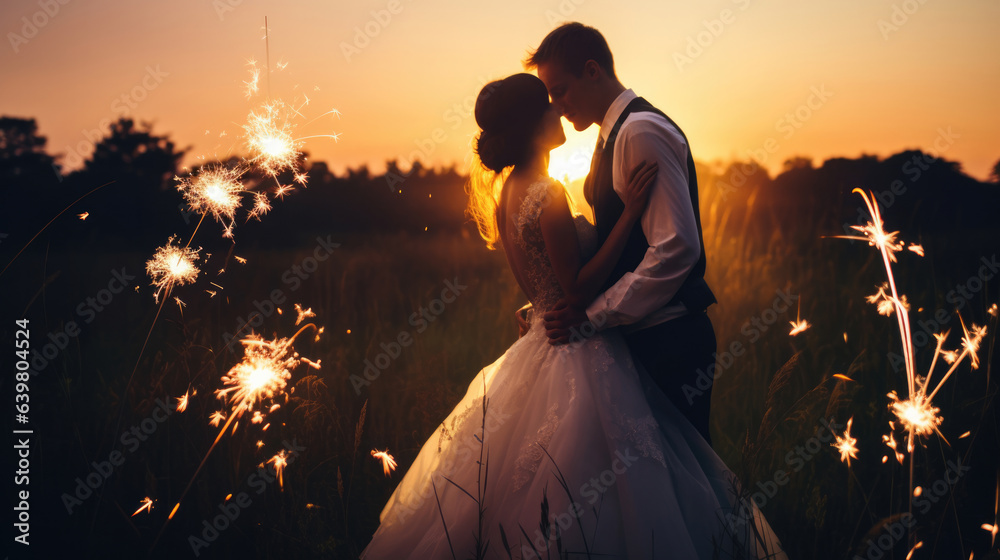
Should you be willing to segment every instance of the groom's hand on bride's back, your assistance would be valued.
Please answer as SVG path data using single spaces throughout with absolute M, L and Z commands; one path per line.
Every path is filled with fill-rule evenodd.
M 580 337 L 581 325 L 588 323 L 589 319 L 584 309 L 570 304 L 564 299 L 559 302 L 543 316 L 544 325 L 549 342 L 554 345 L 565 344 L 574 336 Z

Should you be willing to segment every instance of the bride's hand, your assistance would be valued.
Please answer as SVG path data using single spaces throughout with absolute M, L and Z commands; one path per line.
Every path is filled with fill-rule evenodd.
M 630 219 L 638 219 L 644 210 L 649 197 L 649 187 L 653 184 L 659 165 L 655 162 L 644 162 L 633 169 L 630 175 L 628 184 L 623 194 L 623 200 L 625 207 L 623 215 Z
M 515 315 L 519 328 L 518 338 L 523 337 L 530 329 L 530 322 L 531 318 L 530 316 L 533 311 L 532 305 L 530 302 L 516 311 Z

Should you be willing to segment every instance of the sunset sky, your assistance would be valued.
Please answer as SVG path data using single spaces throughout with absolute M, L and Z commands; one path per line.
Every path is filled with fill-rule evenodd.
M 774 172 L 789 156 L 810 155 L 817 164 L 830 156 L 887 155 L 908 148 L 922 148 L 960 163 L 975 177 L 985 179 L 1000 156 L 1000 32 L 1000 3 L 995 0 L 850 0 L 835 2 L 795 2 L 787 0 L 723 0 L 697 3 L 582 0 L 467 2 L 432 0 L 358 0 L 348 1 L 180 0 L 169 2 L 52 2 L 46 15 L 46 0 L 5 0 L 0 8 L 6 44 L 0 49 L 0 114 L 36 118 L 51 152 L 61 153 L 69 167 L 89 154 L 91 140 L 104 122 L 125 115 L 154 123 L 154 131 L 192 148 L 184 163 L 240 153 L 240 123 L 266 97 L 267 79 L 261 76 L 262 93 L 248 101 L 243 92 L 251 57 L 264 67 L 263 21 L 267 15 L 270 29 L 271 96 L 300 102 L 310 98 L 296 132 L 302 136 L 338 133 L 341 139 L 311 138 L 304 149 L 339 171 L 366 163 L 379 172 L 387 159 L 400 158 L 405 169 L 413 155 L 432 165 L 467 164 L 476 125 L 470 114 L 476 94 L 485 82 L 524 70 L 520 61 L 559 22 L 574 20 L 598 27 L 610 42 L 621 81 L 674 117 L 690 137 L 696 159 L 712 162 L 755 156 Z M 580 134 L 571 131 L 569 145 L 554 157 L 558 173 L 585 174 L 597 127 Z M 341 116 L 308 121 L 336 107 Z

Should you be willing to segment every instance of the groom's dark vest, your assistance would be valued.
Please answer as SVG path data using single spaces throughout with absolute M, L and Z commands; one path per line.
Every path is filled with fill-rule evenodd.
M 586 200 L 593 208 L 599 244 L 604 243 L 624 209 L 624 204 L 613 188 L 613 158 L 615 142 L 620 129 L 628 116 L 634 112 L 653 112 L 665 118 L 688 141 L 682 130 L 667 116 L 644 99 L 639 96 L 629 103 L 611 130 L 604 147 L 595 153 L 590 172 L 586 180 L 584 189 Z M 672 305 L 681 302 L 692 312 L 701 311 L 717 301 L 704 279 L 706 260 L 701 226 L 696 171 L 688 142 L 687 166 L 688 174 L 688 186 L 699 237 L 700 257 L 677 293 L 667 305 Z M 649 246 L 647 239 L 642 230 L 641 224 L 637 222 L 631 232 L 621 256 L 603 289 L 607 290 L 627 273 L 635 270 L 642 261 Z

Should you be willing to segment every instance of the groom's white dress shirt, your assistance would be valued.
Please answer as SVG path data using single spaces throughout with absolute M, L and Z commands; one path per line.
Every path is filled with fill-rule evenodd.
M 658 169 L 646 208 L 640 218 L 641 228 L 650 246 L 639 266 L 597 297 L 586 310 L 589 319 L 600 329 L 622 326 L 625 331 L 639 330 L 685 315 L 688 309 L 681 303 L 667 305 L 677 292 L 700 257 L 700 242 L 689 190 L 687 163 L 688 145 L 680 131 L 657 113 L 645 112 L 632 112 L 622 124 L 614 144 L 613 163 L 613 188 L 620 196 L 626 187 L 631 170 L 644 161 L 658 161 Z M 620 94 L 608 109 L 600 128 L 601 145 L 605 144 L 612 129 L 626 107 L 637 95 L 630 88 Z

